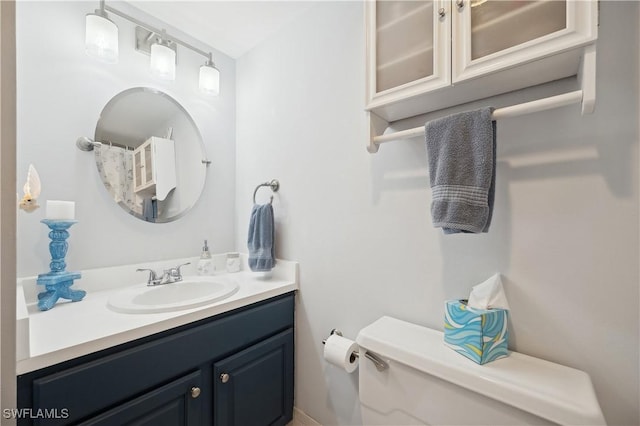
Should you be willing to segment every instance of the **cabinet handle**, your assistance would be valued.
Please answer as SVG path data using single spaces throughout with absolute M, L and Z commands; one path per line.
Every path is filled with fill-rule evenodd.
M 446 13 L 446 11 L 444 7 L 441 7 L 438 12 L 440 17 L 443 18 L 445 17 Z
M 464 0 L 456 0 L 456 3 L 459 10 L 462 10 L 464 6 Z
M 225 373 L 224 373 L 220 375 L 220 380 L 223 384 L 228 382 L 230 378 L 229 374 Z
M 201 389 L 198 387 L 192 387 L 190 391 L 191 396 L 194 400 L 195 399 L 199 397 L 201 393 Z

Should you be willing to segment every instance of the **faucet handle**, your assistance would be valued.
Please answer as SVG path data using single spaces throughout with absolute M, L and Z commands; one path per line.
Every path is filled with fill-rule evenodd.
M 170 270 L 170 273 L 172 277 L 178 280 L 182 280 L 182 276 L 180 268 L 183 266 L 185 266 L 191 264 L 191 262 L 188 262 L 181 264 Z
M 147 285 L 155 285 L 158 281 L 156 273 L 153 269 L 145 268 L 139 268 L 135 271 L 138 272 L 149 271 L 149 275 Z

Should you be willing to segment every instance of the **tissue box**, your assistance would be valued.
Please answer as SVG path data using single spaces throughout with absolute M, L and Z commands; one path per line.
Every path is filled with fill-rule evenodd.
M 445 344 L 461 354 L 479 364 L 483 364 L 504 357 L 508 356 L 508 325 L 507 318 L 509 312 L 505 309 L 478 309 L 467 306 L 466 301 L 453 300 L 445 302 L 445 317 L 444 336 Z

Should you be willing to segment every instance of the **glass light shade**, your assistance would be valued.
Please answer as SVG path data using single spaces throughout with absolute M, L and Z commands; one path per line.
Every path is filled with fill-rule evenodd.
M 151 46 L 150 67 L 151 74 L 156 77 L 165 80 L 175 80 L 176 64 L 176 52 L 167 46 L 156 43 Z
M 202 92 L 208 95 L 216 96 L 219 94 L 220 74 L 219 70 L 213 66 L 208 64 L 200 66 L 199 77 L 199 87 Z
M 86 53 L 90 56 L 108 63 L 117 63 L 118 59 L 118 26 L 107 18 L 96 14 L 86 14 L 86 36 L 85 41 L 86 49 Z

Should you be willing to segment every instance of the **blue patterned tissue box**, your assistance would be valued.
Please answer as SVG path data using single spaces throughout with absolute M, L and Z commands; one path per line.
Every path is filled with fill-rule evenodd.
M 445 315 L 444 338 L 445 344 L 461 354 L 479 364 L 483 364 L 508 356 L 508 311 L 504 309 L 478 309 L 467 306 L 466 301 L 453 300 L 445 302 Z

